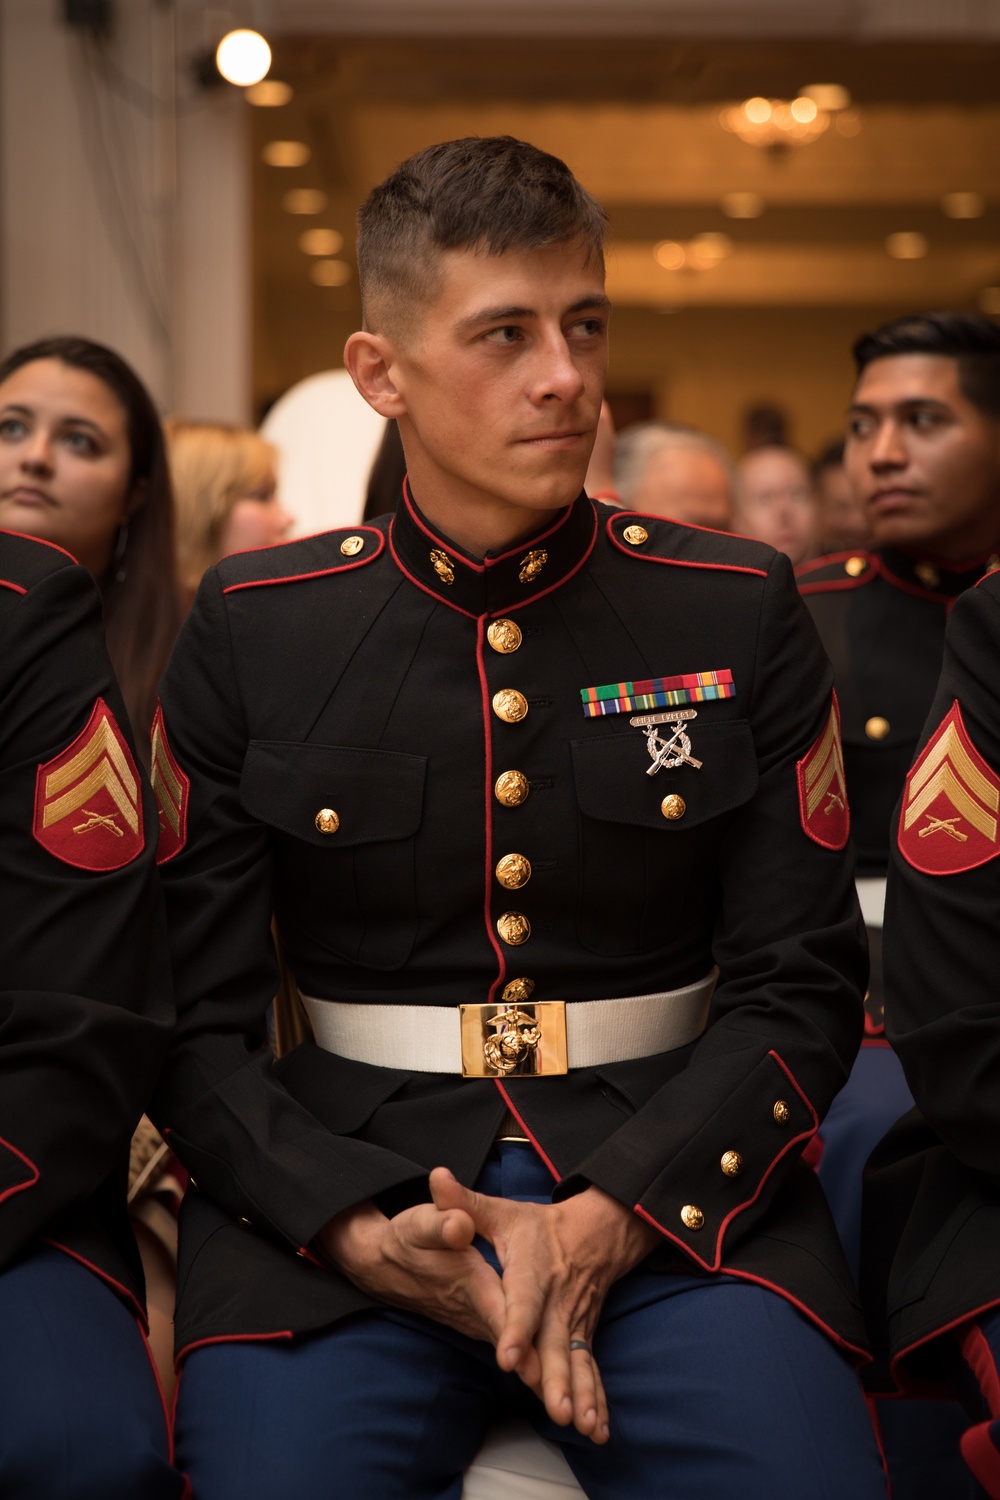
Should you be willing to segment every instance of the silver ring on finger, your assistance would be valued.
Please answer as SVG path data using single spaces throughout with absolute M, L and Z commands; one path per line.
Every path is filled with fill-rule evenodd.
M 586 1341 L 582 1339 L 572 1339 L 569 1345 L 570 1351 L 582 1350 L 592 1355 L 592 1350 L 590 1344 Z

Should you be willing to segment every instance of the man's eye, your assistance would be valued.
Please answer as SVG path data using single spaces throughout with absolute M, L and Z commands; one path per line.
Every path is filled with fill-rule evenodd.
M 581 320 L 573 326 L 576 331 L 587 337 L 592 337 L 599 336 L 603 331 L 603 324 L 602 320 L 595 318 Z
M 940 419 L 937 414 L 927 411 L 918 411 L 912 413 L 909 420 L 912 427 L 919 431 L 929 431 L 940 425 Z
M 486 336 L 487 340 L 496 344 L 506 345 L 516 343 L 520 336 L 520 329 L 515 325 L 507 325 L 491 330 Z
M 23 436 L 26 431 L 25 424 L 19 419 L 12 417 L 0 419 L 0 438 L 7 440 L 15 440 Z
M 857 437 L 865 437 L 870 435 L 873 429 L 873 425 L 870 419 L 858 416 L 850 418 L 847 425 L 847 431 L 850 436 Z

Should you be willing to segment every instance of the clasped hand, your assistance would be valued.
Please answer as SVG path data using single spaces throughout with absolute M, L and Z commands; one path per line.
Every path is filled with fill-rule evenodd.
M 318 1240 L 325 1255 L 357 1285 L 380 1301 L 420 1313 L 472 1337 L 492 1342 L 500 1369 L 516 1372 L 544 1403 L 548 1415 L 561 1426 L 571 1424 L 598 1444 L 608 1440 L 608 1404 L 591 1345 L 603 1302 L 611 1285 L 640 1261 L 657 1244 L 658 1234 L 622 1205 L 594 1186 L 558 1204 L 537 1205 L 487 1196 L 462 1187 L 445 1167 L 430 1172 L 431 1201 L 388 1218 L 370 1201 L 345 1211 L 326 1225 Z M 503 1271 L 500 1278 L 472 1243 L 477 1234 L 491 1242 Z

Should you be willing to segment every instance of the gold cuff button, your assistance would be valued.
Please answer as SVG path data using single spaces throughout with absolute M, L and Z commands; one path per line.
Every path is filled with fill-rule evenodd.
M 851 577 L 858 577 L 865 571 L 868 565 L 867 560 L 862 556 L 855 555 L 849 558 L 844 565 L 846 573 Z
M 890 725 L 888 720 L 881 716 L 872 716 L 865 722 L 865 732 L 867 737 L 872 740 L 879 741 L 885 738 L 890 731 Z
M 446 553 L 439 549 L 432 549 L 429 554 L 431 564 L 435 573 L 441 581 L 448 585 L 453 585 L 455 578 L 454 568 L 451 560 Z
M 504 689 L 499 691 L 493 696 L 492 703 L 493 710 L 497 717 L 508 723 L 516 723 L 524 719 L 528 711 L 528 704 L 524 695 L 515 689 Z
M 623 534 L 623 538 L 630 546 L 639 546 L 645 543 L 648 539 L 648 532 L 643 526 L 636 524 L 632 524 L 625 528 Z
M 531 877 L 532 869 L 530 862 L 525 856 L 516 853 L 512 853 L 502 857 L 497 863 L 495 872 L 498 882 L 508 890 L 517 890 L 526 885 Z
M 513 979 L 506 984 L 502 992 L 502 1000 L 509 1005 L 519 1005 L 529 1001 L 535 987 L 535 982 L 529 978 L 524 977 Z
M 703 1228 L 705 1221 L 705 1215 L 701 1209 L 693 1205 L 685 1205 L 680 1212 L 681 1221 L 685 1228 L 693 1232 Z
M 487 629 L 487 639 L 492 649 L 501 654 L 509 654 L 518 650 L 522 643 L 522 632 L 516 623 L 509 619 L 501 619 L 492 622 Z
M 737 1177 L 743 1170 L 743 1158 L 737 1151 L 729 1150 L 722 1155 L 720 1164 L 723 1174 L 729 1177 Z
M 773 1116 L 775 1123 L 782 1127 L 787 1125 L 790 1119 L 790 1110 L 786 1101 L 780 1099 L 774 1103 L 773 1112 Z
M 677 794 L 668 794 L 661 802 L 660 809 L 663 816 L 669 820 L 677 820 L 683 817 L 686 811 L 686 801 Z
M 344 539 L 339 547 L 342 554 L 348 557 L 353 557 L 362 551 L 364 544 L 364 540 L 361 536 L 353 535 Z
M 526 799 L 529 793 L 530 787 L 527 777 L 518 770 L 502 772 L 495 782 L 494 791 L 497 800 L 506 807 L 515 807 L 521 805 Z
M 530 936 L 531 931 L 530 922 L 523 913 L 512 911 L 501 914 L 497 921 L 497 930 L 503 942 L 510 946 L 519 946 L 524 944 Z
M 340 824 L 339 815 L 332 808 L 322 808 L 316 815 L 314 820 L 317 830 L 323 834 L 332 834 L 338 831 Z

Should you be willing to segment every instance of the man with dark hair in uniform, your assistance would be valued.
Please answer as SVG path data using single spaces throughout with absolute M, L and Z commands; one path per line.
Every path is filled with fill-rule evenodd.
M 494 1414 L 515 1408 L 560 1442 L 587 1495 L 878 1497 L 885 1486 L 851 1358 L 864 1360 L 856 1300 L 818 1184 L 799 1156 L 849 1068 L 861 1035 L 862 932 L 846 854 L 847 822 L 830 673 L 784 558 L 765 546 L 606 508 L 582 494 L 608 363 L 602 212 L 558 159 L 505 137 L 450 142 L 419 153 L 374 191 L 360 213 L 359 262 L 366 327 L 347 342 L 346 364 L 372 408 L 399 423 L 409 476 L 394 518 L 225 560 L 206 577 L 164 682 L 158 746 L 166 801 L 162 858 L 181 1016 L 157 1111 L 196 1183 L 182 1210 L 177 1447 L 199 1497 L 455 1497 Z M 265 1043 L 265 1015 L 276 986 L 271 910 L 316 1036 L 275 1063 Z M 827 797 L 840 798 L 840 815 L 820 822 Z
M 881 930 L 892 812 L 910 766 L 939 674 L 947 615 L 956 598 L 1000 562 L 1000 329 L 983 317 L 941 312 L 906 317 L 861 337 L 853 347 L 859 375 L 848 413 L 844 466 L 855 493 L 864 504 L 874 537 L 874 549 L 841 552 L 801 566 L 795 575 L 834 667 L 862 908 L 869 931 L 871 970 L 866 1007 L 866 1037 L 852 1075 L 821 1128 L 820 1174 L 852 1265 L 857 1272 L 861 1229 L 861 1181 L 866 1158 L 888 1128 L 913 1105 L 903 1072 L 883 1033 Z M 941 1490 L 954 1442 L 954 1420 L 887 1406 L 883 1417 L 894 1492 L 900 1499 Z M 935 1472 L 931 1449 L 940 1446 L 944 1469 Z M 897 1442 L 892 1428 L 907 1428 Z

